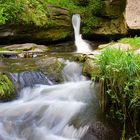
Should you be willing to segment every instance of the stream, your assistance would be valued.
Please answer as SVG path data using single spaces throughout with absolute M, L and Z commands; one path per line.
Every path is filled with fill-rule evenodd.
M 24 82 L 24 79 L 22 79 L 23 83 L 30 83 L 25 86 L 25 84 L 22 89 L 19 93 L 19 95 L 17 99 L 13 101 L 5 103 L 0 103 L 0 140 L 80 140 L 84 136 L 87 131 L 89 127 L 89 115 L 91 115 L 90 108 L 92 108 L 92 122 L 96 121 L 96 115 L 98 104 L 96 93 L 94 89 L 93 83 L 84 76 L 82 74 L 82 66 L 75 62 L 67 60 L 61 59 L 60 61 L 64 63 L 64 67 L 61 72 L 63 78 L 63 82 L 58 84 L 54 83 L 46 77 L 47 81 L 47 84 L 43 83 L 44 84 L 36 84 L 31 86 L 31 81 Z M 17 76 L 16 74 L 12 74 L 14 81 Z M 37 73 L 34 75 L 38 76 L 35 79 L 41 74 Z

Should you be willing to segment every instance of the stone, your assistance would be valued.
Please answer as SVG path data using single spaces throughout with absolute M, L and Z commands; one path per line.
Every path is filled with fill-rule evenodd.
M 112 130 L 106 127 L 103 123 L 98 121 L 99 122 L 96 122 L 90 125 L 86 133 L 85 134 L 81 139 L 82 140 L 115 140 L 114 134 Z
M 3 47 L 5 49 L 11 51 L 31 51 L 35 52 L 36 49 L 38 53 L 39 49 L 41 52 L 49 50 L 48 49 L 48 47 L 44 45 L 39 45 L 32 43 L 27 43 L 23 44 L 15 44 Z
M 127 25 L 129 29 L 139 29 L 140 31 L 140 0 L 127 0 L 127 3 L 124 16 L 125 16 L 125 20 Z
M 135 54 L 139 54 L 140 56 L 140 48 L 134 51 Z
M 93 73 L 98 71 L 98 66 L 94 61 L 93 63 L 93 59 L 89 59 L 89 57 L 84 63 L 83 70 L 82 70 L 84 74 L 91 76 L 92 76 Z
M 122 50 L 127 51 L 131 49 L 131 46 L 129 44 L 117 43 L 110 43 L 106 44 L 100 45 L 97 47 L 100 49 L 109 48 L 113 48 Z
M 44 57 L 37 61 L 36 60 L 36 65 L 39 67 L 40 71 L 44 73 L 53 83 L 59 83 L 63 81 L 62 75 L 61 72 L 63 68 L 64 65 L 57 59 L 58 58 L 45 56 Z
M 39 45 L 32 43 L 26 43 L 24 44 L 16 44 L 3 47 L 4 50 L 2 51 L 0 51 L 0 54 L 8 55 L 11 56 L 15 56 L 13 55 L 23 58 L 29 58 L 36 57 L 41 54 L 47 51 L 48 51 L 48 47 L 44 45 Z

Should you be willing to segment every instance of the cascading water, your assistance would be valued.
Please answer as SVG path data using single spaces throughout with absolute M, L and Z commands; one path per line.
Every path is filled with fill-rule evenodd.
M 88 128 L 88 125 L 84 125 L 81 127 L 75 128 L 71 123 L 72 119 L 80 112 L 85 109 L 89 102 L 92 98 L 96 98 L 96 96 L 92 94 L 93 88 L 92 90 L 91 81 L 87 80 L 81 73 L 81 69 L 80 65 L 74 62 L 65 61 L 65 65 L 66 65 L 62 71 L 62 74 L 64 78 L 65 82 L 61 84 L 53 85 L 36 85 L 32 87 L 23 88 L 20 94 L 18 99 L 14 101 L 5 103 L 0 103 L 0 140 L 78 140 L 84 135 Z
M 74 14 L 72 17 L 72 23 L 74 30 L 75 41 L 76 49 L 78 50 L 75 50 L 79 53 L 91 53 L 92 51 L 91 47 L 90 46 L 86 41 L 82 39 L 82 35 L 80 33 L 80 20 L 81 22 L 80 15 L 78 14 Z

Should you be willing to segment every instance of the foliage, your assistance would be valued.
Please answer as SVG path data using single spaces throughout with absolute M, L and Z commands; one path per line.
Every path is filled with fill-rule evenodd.
M 136 37 L 132 38 L 123 38 L 119 40 L 119 42 L 127 44 L 130 44 L 133 48 L 134 50 L 140 48 L 140 37 Z
M 3 101 L 7 101 L 15 97 L 15 90 L 14 86 L 12 82 L 8 77 L 6 74 L 2 74 L 1 72 L 0 77 L 0 100 Z
M 99 23 L 97 19 L 94 15 L 98 14 L 100 11 L 102 7 L 102 3 L 101 0 L 89 0 L 89 1 L 86 5 L 86 6 L 81 5 L 77 5 L 77 3 L 73 0 L 30 0 L 1 0 L 0 3 L 0 25 L 8 23 L 12 23 L 14 22 L 18 23 L 33 24 L 39 26 L 45 26 L 49 24 L 49 16 L 47 7 L 48 9 L 48 4 L 52 4 L 52 5 L 67 9 L 69 10 L 70 14 L 78 13 L 81 14 L 83 21 L 84 24 L 88 26 L 84 31 L 87 32 L 89 32 L 92 26 L 96 26 Z
M 92 14 L 95 15 L 100 14 L 100 12 L 102 8 L 103 4 L 102 5 L 102 0 L 90 0 L 89 3 L 89 8 L 87 9 L 91 10 Z
M 37 25 L 43 25 L 44 22 L 46 17 L 45 8 L 45 3 L 46 2 L 42 3 L 38 0 L 7 0 L 1 0 L 0 3 L 0 24 L 3 24 L 13 22 L 19 22 L 30 23 L 30 22 Z
M 83 33 L 89 33 L 94 29 L 99 27 L 101 22 L 100 23 L 100 19 L 95 15 L 99 15 L 101 10 L 103 6 L 103 4 L 102 0 L 89 0 L 89 2 L 85 9 L 83 10 L 86 10 L 82 13 L 84 21 L 83 20 L 84 25 L 87 25 L 83 27 Z
M 106 49 L 95 61 L 96 63 L 99 67 L 97 71 L 92 73 L 92 79 L 94 80 L 98 80 L 100 84 L 100 90 L 101 98 L 100 103 L 103 111 L 106 111 L 109 117 L 118 120 L 123 127 L 122 130 L 122 139 L 125 139 L 126 135 L 126 131 L 130 131 L 127 129 L 128 125 L 132 127 L 131 132 L 135 132 L 135 135 L 138 136 L 138 132 L 137 131 L 139 126 L 137 125 L 139 120 L 140 110 L 140 57 L 139 55 L 135 55 L 131 52 L 124 52 L 120 50 L 114 49 Z
M 95 16 L 91 16 L 90 18 L 85 18 L 84 21 L 83 21 L 86 26 L 84 26 L 83 31 L 85 33 L 89 33 L 93 31 L 91 30 L 98 28 L 100 24 L 100 19 Z

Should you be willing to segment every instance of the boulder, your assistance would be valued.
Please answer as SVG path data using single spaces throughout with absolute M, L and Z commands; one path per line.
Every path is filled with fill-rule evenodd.
M 47 50 L 48 52 L 48 47 L 44 45 L 39 45 L 32 43 L 27 43 L 23 44 L 16 44 L 5 46 L 4 46 L 0 52 L 0 54 L 3 54 L 5 56 L 15 56 L 13 55 L 20 57 L 34 57 L 41 54 L 46 52 Z
M 63 81 L 62 75 L 61 72 L 63 68 L 64 64 L 60 62 L 57 58 L 53 57 L 50 57 L 46 56 L 42 58 L 37 61 L 36 60 L 36 64 L 40 70 L 42 72 L 46 75 L 47 75 L 48 78 L 54 83 L 59 83 Z
M 99 122 L 96 122 L 90 125 L 87 131 L 83 137 L 82 136 L 81 140 L 115 140 L 116 138 L 114 136 L 114 132 L 110 129 L 106 127 L 103 123 L 98 121 Z
M 135 52 L 133 53 L 138 54 L 140 55 L 140 48 L 136 50 L 135 51 Z
M 109 43 L 107 44 L 99 45 L 98 47 L 99 49 L 110 48 L 118 49 L 126 51 L 130 50 L 132 48 L 129 44 L 117 43 Z
M 98 71 L 99 67 L 98 66 L 94 61 L 93 63 L 93 59 L 88 58 L 84 63 L 83 69 L 83 73 L 90 76 L 91 78 L 92 76 L 92 74 Z
M 126 8 L 125 11 L 125 15 L 124 13 L 125 17 L 125 20 L 127 25 L 129 29 L 135 29 L 136 31 L 136 29 L 140 30 L 140 0 L 127 0 Z

